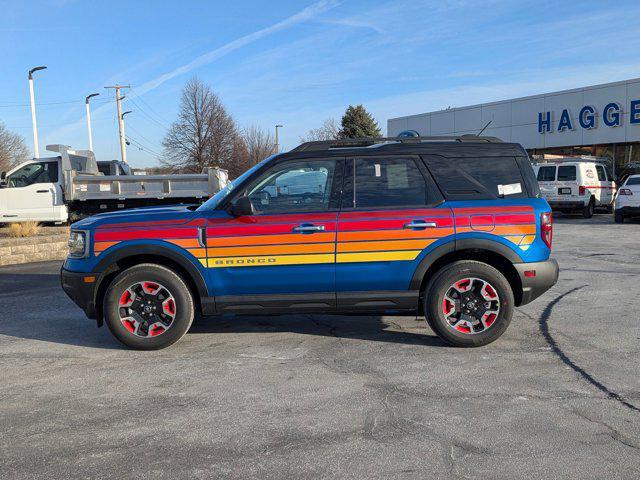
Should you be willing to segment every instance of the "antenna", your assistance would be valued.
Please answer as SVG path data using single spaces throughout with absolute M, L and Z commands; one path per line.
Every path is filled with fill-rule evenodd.
M 480 136 L 485 130 L 492 122 L 492 120 L 490 120 L 480 131 L 477 135 L 478 136 Z

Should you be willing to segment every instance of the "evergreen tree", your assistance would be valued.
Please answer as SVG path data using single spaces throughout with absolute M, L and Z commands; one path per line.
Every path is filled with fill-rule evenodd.
M 362 105 L 352 106 L 350 105 L 346 110 L 341 120 L 341 128 L 339 132 L 340 138 L 381 137 L 382 133 L 377 123 L 373 117 Z

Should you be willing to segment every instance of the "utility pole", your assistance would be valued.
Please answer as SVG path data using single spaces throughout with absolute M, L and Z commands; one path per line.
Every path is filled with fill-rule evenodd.
M 89 146 L 89 150 L 93 151 L 92 137 L 91 120 L 89 102 L 90 98 L 100 95 L 99 93 L 93 93 L 85 97 L 86 105 L 87 120 L 88 134 Z
M 115 89 L 119 127 L 120 146 L 121 152 L 121 158 L 124 163 L 127 163 L 126 152 L 126 147 L 124 131 L 124 124 L 122 111 L 121 102 L 125 97 L 120 95 L 120 90 L 123 88 L 130 88 L 130 85 L 115 85 L 113 86 L 106 86 L 107 89 L 111 88 Z
M 33 73 L 37 71 L 46 69 L 46 66 L 39 66 L 29 70 L 28 74 L 30 93 L 30 98 L 32 121 L 33 132 L 34 146 L 34 157 L 39 159 L 39 150 L 37 128 L 36 120 L 35 101 L 34 92 L 33 77 Z
M 275 125 L 275 152 L 276 154 L 279 153 L 279 144 L 278 129 L 283 127 L 283 125 L 278 125 Z

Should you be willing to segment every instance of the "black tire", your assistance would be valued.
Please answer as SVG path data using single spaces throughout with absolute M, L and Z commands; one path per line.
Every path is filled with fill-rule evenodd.
M 125 270 L 117 275 L 110 284 L 105 294 L 103 311 L 106 324 L 115 337 L 129 348 L 140 350 L 156 350 L 170 346 L 184 336 L 191 326 L 194 316 L 194 304 L 192 295 L 186 283 L 182 277 L 165 267 L 155 264 L 140 264 Z M 126 328 L 120 318 L 120 307 L 119 302 L 124 292 L 131 286 L 140 282 L 153 282 L 161 285 L 172 295 L 175 302 L 175 316 L 169 327 L 162 333 L 156 336 L 139 337 Z
M 425 289 L 424 304 L 424 310 L 427 322 L 434 332 L 442 339 L 454 347 L 475 347 L 487 345 L 498 339 L 508 327 L 512 319 L 514 304 L 514 297 L 512 289 L 506 278 L 496 268 L 481 262 L 464 260 L 455 262 L 444 267 L 437 271 Z M 488 282 L 494 289 L 498 296 L 500 308 L 497 317 L 491 325 L 483 331 L 474 334 L 459 332 L 452 327 L 445 317 L 442 307 L 447 292 L 453 284 L 467 277 L 472 277 Z
M 592 197 L 588 204 L 584 207 L 582 212 L 583 218 L 584 218 L 588 219 L 593 217 L 595 207 L 595 203 L 593 199 Z
M 614 215 L 614 219 L 615 223 L 619 223 L 620 224 L 624 223 L 624 216 L 620 213 L 616 212 Z

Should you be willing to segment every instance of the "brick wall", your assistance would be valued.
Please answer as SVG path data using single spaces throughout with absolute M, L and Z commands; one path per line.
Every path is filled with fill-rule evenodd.
M 0 266 L 34 262 L 52 260 L 61 260 L 67 257 L 68 249 L 67 245 L 68 237 L 68 233 L 57 233 L 49 235 L 41 235 L 25 238 L 0 238 Z

